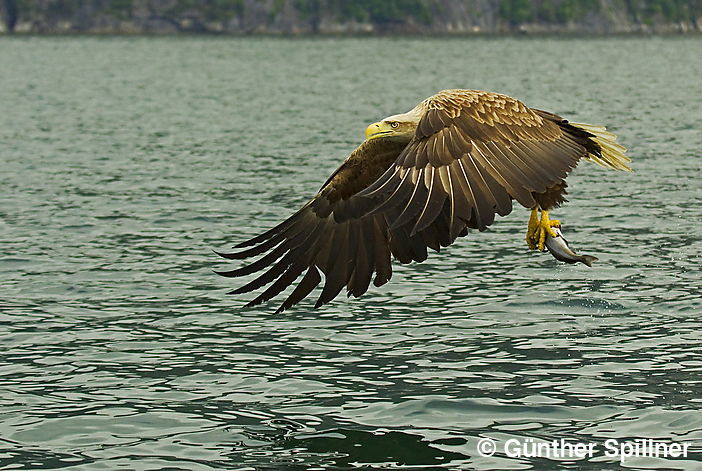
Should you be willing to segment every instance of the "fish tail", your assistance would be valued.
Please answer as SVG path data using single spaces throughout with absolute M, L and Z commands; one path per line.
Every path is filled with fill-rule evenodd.
M 588 151 L 586 159 L 599 165 L 605 168 L 616 170 L 631 171 L 631 167 L 628 165 L 632 160 L 625 153 L 627 148 L 616 142 L 617 136 L 606 129 L 606 127 L 581 123 L 570 122 L 568 124 L 586 133 L 590 145 L 585 144 Z
M 580 261 L 585 264 L 589 267 L 592 267 L 592 263 L 599 260 L 597 257 L 589 255 L 581 255 L 579 261 Z

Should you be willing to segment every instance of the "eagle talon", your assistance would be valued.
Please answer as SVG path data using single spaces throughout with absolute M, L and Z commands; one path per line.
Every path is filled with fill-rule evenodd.
M 530 250 L 534 250 L 545 251 L 545 243 L 548 235 L 555 238 L 557 235 L 553 229 L 553 227 L 560 228 L 562 223 L 558 220 L 551 220 L 549 219 L 547 210 L 541 210 L 541 218 L 538 217 L 538 208 L 533 208 L 530 216 L 526 238 L 527 243 Z

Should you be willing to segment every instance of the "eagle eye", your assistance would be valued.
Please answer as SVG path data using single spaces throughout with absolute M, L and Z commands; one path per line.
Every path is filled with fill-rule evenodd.
M 394 121 L 390 123 L 391 128 L 395 129 L 399 127 L 399 122 L 396 122 Z

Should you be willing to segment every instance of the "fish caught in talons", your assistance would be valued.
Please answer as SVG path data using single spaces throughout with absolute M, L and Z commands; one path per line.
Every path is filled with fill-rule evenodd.
M 591 267 L 593 262 L 598 261 L 597 257 L 589 255 L 580 255 L 574 252 L 569 246 L 568 242 L 562 234 L 560 224 L 552 226 L 552 230 L 557 235 L 554 238 L 551 234 L 547 234 L 545 245 L 546 248 L 557 260 L 572 264 L 579 262 Z

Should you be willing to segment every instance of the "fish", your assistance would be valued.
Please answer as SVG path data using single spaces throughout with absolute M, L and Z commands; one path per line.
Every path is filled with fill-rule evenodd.
M 547 233 L 547 238 L 545 242 L 545 246 L 548 250 L 557 260 L 572 264 L 579 262 L 591 267 L 593 262 L 598 261 L 597 257 L 589 255 L 580 255 L 574 252 L 569 246 L 568 242 L 564 237 L 560 229 L 560 226 L 551 227 L 556 234 L 556 238 Z

